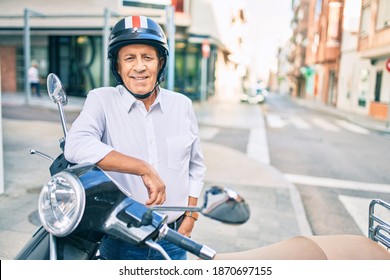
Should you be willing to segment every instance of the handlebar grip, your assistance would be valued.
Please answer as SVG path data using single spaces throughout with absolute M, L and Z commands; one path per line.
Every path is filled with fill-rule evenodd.
M 162 238 L 197 256 L 203 259 L 209 260 L 214 258 L 216 253 L 214 250 L 205 245 L 200 244 L 171 229 L 167 226 L 165 225 L 163 229 L 162 230 Z

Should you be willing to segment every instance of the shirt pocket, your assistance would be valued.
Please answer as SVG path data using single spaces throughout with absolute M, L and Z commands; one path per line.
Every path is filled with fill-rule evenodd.
M 176 136 L 174 137 L 168 137 L 167 140 L 168 162 L 168 167 L 177 170 L 183 169 L 185 165 L 188 165 L 190 156 L 192 141 L 190 136 Z

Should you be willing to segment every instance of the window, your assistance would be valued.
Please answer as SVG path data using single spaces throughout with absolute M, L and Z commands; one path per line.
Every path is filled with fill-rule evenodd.
M 362 13 L 361 20 L 360 35 L 363 36 L 368 35 L 369 31 L 370 19 L 370 10 L 371 6 L 367 6 L 363 8 Z
M 329 5 L 328 25 L 327 34 L 327 45 L 329 44 L 334 45 L 339 43 L 339 29 L 340 15 L 341 3 L 337 2 L 330 2 Z
M 316 21 L 318 21 L 319 18 L 322 11 L 322 0 L 317 0 L 315 8 L 315 14 L 314 16 Z
M 364 107 L 366 106 L 366 102 L 369 89 L 369 73 L 368 69 L 361 69 L 359 75 L 358 94 L 359 92 L 358 100 L 358 104 L 360 107 Z
M 384 27 L 390 26 L 390 1 L 386 0 L 379 0 L 378 6 L 378 10 L 376 26 L 377 29 L 381 29 Z
M 375 92 L 375 102 L 380 102 L 381 100 L 381 87 L 382 81 L 383 71 L 377 71 L 376 74 Z

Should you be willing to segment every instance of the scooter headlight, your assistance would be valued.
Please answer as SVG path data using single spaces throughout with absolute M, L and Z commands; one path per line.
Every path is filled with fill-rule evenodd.
M 58 237 L 62 237 L 71 233 L 78 225 L 83 215 L 85 204 L 85 191 L 79 179 L 74 175 L 65 171 L 63 171 L 53 176 L 43 187 L 40 194 L 38 208 L 40 219 L 44 228 L 52 234 Z

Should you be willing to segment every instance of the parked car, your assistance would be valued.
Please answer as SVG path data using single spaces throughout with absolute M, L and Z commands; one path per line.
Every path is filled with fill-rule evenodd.
M 247 102 L 250 104 L 261 104 L 265 102 L 266 101 L 266 97 L 268 94 L 268 93 L 267 89 L 263 88 L 256 88 L 252 90 L 251 90 L 247 93 L 242 94 L 241 99 L 242 102 Z

